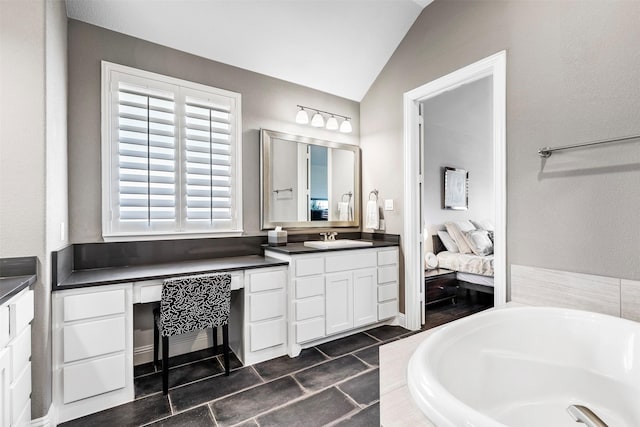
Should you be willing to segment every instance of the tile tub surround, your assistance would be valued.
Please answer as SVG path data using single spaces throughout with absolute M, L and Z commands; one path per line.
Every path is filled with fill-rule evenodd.
M 398 326 L 385 325 L 371 330 L 306 349 L 296 359 L 284 356 L 244 368 L 232 357 L 232 371 L 230 377 L 223 376 L 220 352 L 210 349 L 171 358 L 170 391 L 168 397 L 161 394 L 161 377 L 151 364 L 136 366 L 136 401 L 61 424 L 65 427 L 83 426 L 183 426 L 319 426 L 328 424 L 340 426 L 379 425 L 379 398 L 378 347 L 413 333 Z
M 640 281 L 631 280 L 570 272 L 518 265 L 511 265 L 511 300 L 522 304 L 577 309 L 596 312 L 637 321 L 640 321 Z

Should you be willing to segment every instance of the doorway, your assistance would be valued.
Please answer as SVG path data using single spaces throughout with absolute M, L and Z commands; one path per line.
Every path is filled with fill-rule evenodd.
M 496 54 L 451 73 L 404 94 L 404 156 L 405 168 L 404 187 L 407 204 L 404 221 L 405 285 L 405 305 L 407 328 L 414 330 L 420 329 L 423 319 L 425 298 L 424 281 L 425 268 L 424 251 L 425 231 L 423 193 L 426 179 L 422 160 L 425 153 L 422 138 L 424 131 L 424 122 L 421 113 L 423 103 L 442 94 L 483 79 L 491 79 L 491 142 L 493 158 L 493 210 L 495 230 L 494 239 L 494 306 L 500 306 L 506 303 L 506 147 L 505 131 L 506 52 L 502 51 Z

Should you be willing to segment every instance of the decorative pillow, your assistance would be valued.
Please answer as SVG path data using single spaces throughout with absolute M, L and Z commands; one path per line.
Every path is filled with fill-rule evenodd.
M 473 221 L 472 219 L 471 223 L 475 226 L 476 229 L 483 229 L 489 231 L 494 232 L 494 226 L 492 221 L 487 219 L 479 221 Z
M 468 242 L 470 243 L 470 247 L 473 253 L 479 256 L 485 256 L 489 255 L 493 253 L 493 243 L 489 237 L 489 232 L 486 230 L 472 230 L 464 232 Z
M 454 240 L 458 247 L 459 252 L 465 254 L 472 253 L 469 242 L 468 242 L 464 232 L 469 231 L 475 230 L 475 228 L 470 221 L 458 221 L 454 222 L 446 222 L 445 225 L 447 231 Z
M 454 253 L 458 253 L 459 249 L 456 243 L 449 234 L 448 232 L 444 231 L 438 231 L 437 233 L 442 243 L 445 247 L 448 252 Z

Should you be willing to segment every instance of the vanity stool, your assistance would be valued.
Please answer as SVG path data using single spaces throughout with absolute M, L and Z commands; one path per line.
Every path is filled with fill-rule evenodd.
M 229 376 L 229 353 L 228 322 L 230 309 L 231 291 L 231 274 L 207 274 L 167 279 L 163 282 L 161 296 L 160 307 L 154 310 L 154 365 L 158 364 L 158 352 L 159 336 L 162 335 L 162 361 L 163 395 L 168 394 L 169 348 L 169 337 L 194 331 L 214 328 L 214 345 L 217 341 L 217 327 L 222 325 L 225 374 Z

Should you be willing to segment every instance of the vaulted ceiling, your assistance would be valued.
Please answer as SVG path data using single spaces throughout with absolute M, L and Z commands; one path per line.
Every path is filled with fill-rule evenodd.
M 361 100 L 420 13 L 433 0 L 66 0 L 68 17 L 200 56 L 323 91 L 357 101 Z

